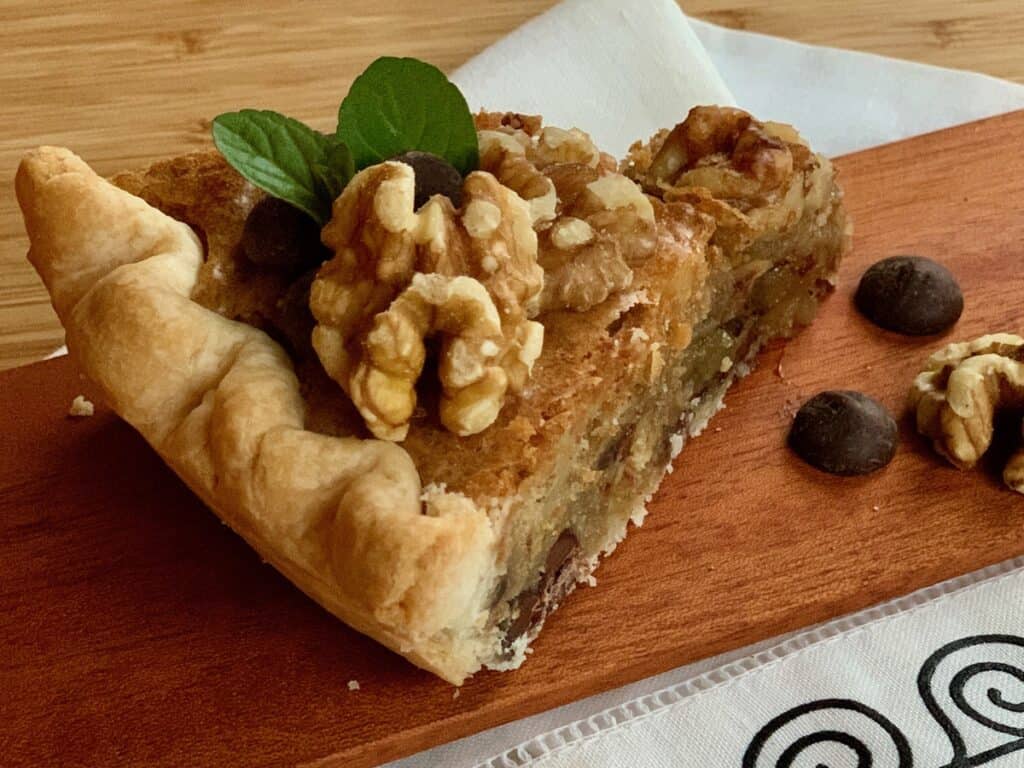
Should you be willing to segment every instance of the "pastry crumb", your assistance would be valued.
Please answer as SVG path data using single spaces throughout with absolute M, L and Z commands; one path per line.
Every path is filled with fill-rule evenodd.
M 457 688 L 456 688 L 453 693 L 452 698 L 453 700 L 458 699 L 461 691 L 461 689 Z
M 874 505 L 873 504 L 872 509 L 875 512 L 879 512 L 880 510 L 880 506 L 878 505 Z
M 678 457 L 682 450 L 684 445 L 684 437 L 680 434 L 672 434 L 669 439 L 670 445 L 670 460 L 673 460 Z
M 95 409 L 93 403 L 81 394 L 75 397 L 69 408 L 68 415 L 74 417 L 88 417 L 94 415 Z
M 347 686 L 349 691 L 356 691 L 360 690 L 360 685 L 358 681 L 353 679 L 348 681 Z

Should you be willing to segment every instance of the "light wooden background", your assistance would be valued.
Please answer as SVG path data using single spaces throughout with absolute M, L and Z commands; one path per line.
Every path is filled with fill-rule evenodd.
M 269 0 L 0 0 L 0 178 L 12 180 L 20 154 L 38 143 L 55 143 L 73 147 L 103 174 L 202 146 L 208 142 L 208 118 L 224 110 L 253 106 L 279 109 L 325 128 L 332 124 L 338 102 L 352 79 L 377 54 L 415 55 L 450 70 L 550 4 L 553 0 L 394 0 L 305 0 L 301 3 Z M 1024 82 L 1024 2 L 1020 0 L 862 0 L 749 0 L 682 0 L 689 14 L 731 27 L 981 71 Z M 61 343 L 62 333 L 39 281 L 23 257 L 27 246 L 10 181 L 0 199 L 0 369 L 38 359 Z

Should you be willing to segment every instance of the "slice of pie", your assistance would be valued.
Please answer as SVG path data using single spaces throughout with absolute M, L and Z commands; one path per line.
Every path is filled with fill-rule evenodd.
M 417 171 L 405 162 L 385 162 L 362 170 L 334 202 L 332 219 L 320 232 L 245 181 L 215 151 L 183 156 L 105 181 L 68 150 L 44 147 L 28 154 L 18 171 L 17 191 L 31 242 L 30 256 L 66 329 L 69 351 L 119 415 L 134 426 L 201 499 L 302 590 L 352 626 L 456 685 L 482 667 L 505 669 L 519 665 L 547 615 L 644 516 L 645 506 L 686 439 L 699 433 L 763 344 L 810 322 L 850 240 L 834 169 L 788 126 L 759 122 L 737 109 L 697 108 L 678 126 L 634 147 L 621 167 L 579 131 L 542 127 L 540 119 L 511 114 L 479 114 L 480 171 L 468 174 L 457 194 L 416 201 Z

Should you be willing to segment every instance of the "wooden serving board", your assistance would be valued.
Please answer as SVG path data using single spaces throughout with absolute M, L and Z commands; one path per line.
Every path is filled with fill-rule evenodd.
M 453 699 L 454 689 L 340 624 L 293 588 L 202 507 L 134 432 L 102 408 L 95 417 L 73 421 L 64 415 L 74 395 L 89 391 L 66 358 L 0 374 L 0 542 L 0 756 L 2 764 L 201 766 L 309 764 L 355 768 L 374 764 L 721 652 L 847 613 L 1024 552 L 1024 498 L 1003 489 L 993 470 L 959 474 L 934 456 L 903 418 L 900 452 L 887 470 L 865 478 L 838 480 L 796 461 L 783 444 L 792 412 L 803 399 L 824 388 L 855 388 L 879 397 L 895 413 L 902 413 L 906 388 L 925 357 L 945 340 L 904 338 L 878 330 L 853 312 L 850 296 L 863 269 L 879 258 L 906 251 L 934 256 L 957 273 L 966 296 L 966 311 L 951 336 L 961 340 L 995 330 L 1022 330 L 1024 290 L 1024 111 L 842 158 L 838 161 L 856 229 L 855 251 L 843 266 L 841 288 L 823 307 L 815 324 L 796 339 L 765 352 L 759 370 L 738 385 L 706 434 L 688 445 L 652 505 L 647 520 L 598 571 L 598 588 L 580 590 L 552 617 L 526 665 L 516 672 L 479 674 Z

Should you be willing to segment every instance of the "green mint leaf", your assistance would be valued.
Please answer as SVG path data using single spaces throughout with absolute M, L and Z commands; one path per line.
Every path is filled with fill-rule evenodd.
M 339 168 L 347 168 L 334 138 L 325 136 L 298 121 L 275 112 L 247 109 L 237 112 L 221 114 L 214 119 L 212 131 L 214 143 L 230 165 L 254 185 L 304 211 L 322 224 L 329 218 L 333 191 L 343 188 L 351 173 L 339 182 L 330 175 Z
M 333 202 L 341 193 L 354 174 L 355 170 L 353 157 L 347 146 L 335 137 L 329 137 L 329 143 L 321 161 L 315 162 L 312 167 L 314 173 L 326 198 Z
M 337 135 L 351 150 L 357 168 L 362 168 L 388 159 L 404 152 L 415 150 L 433 153 L 447 160 L 464 175 L 478 167 L 478 140 L 472 115 L 460 90 L 436 67 L 412 58 L 382 57 L 373 62 L 353 83 L 339 110 Z

